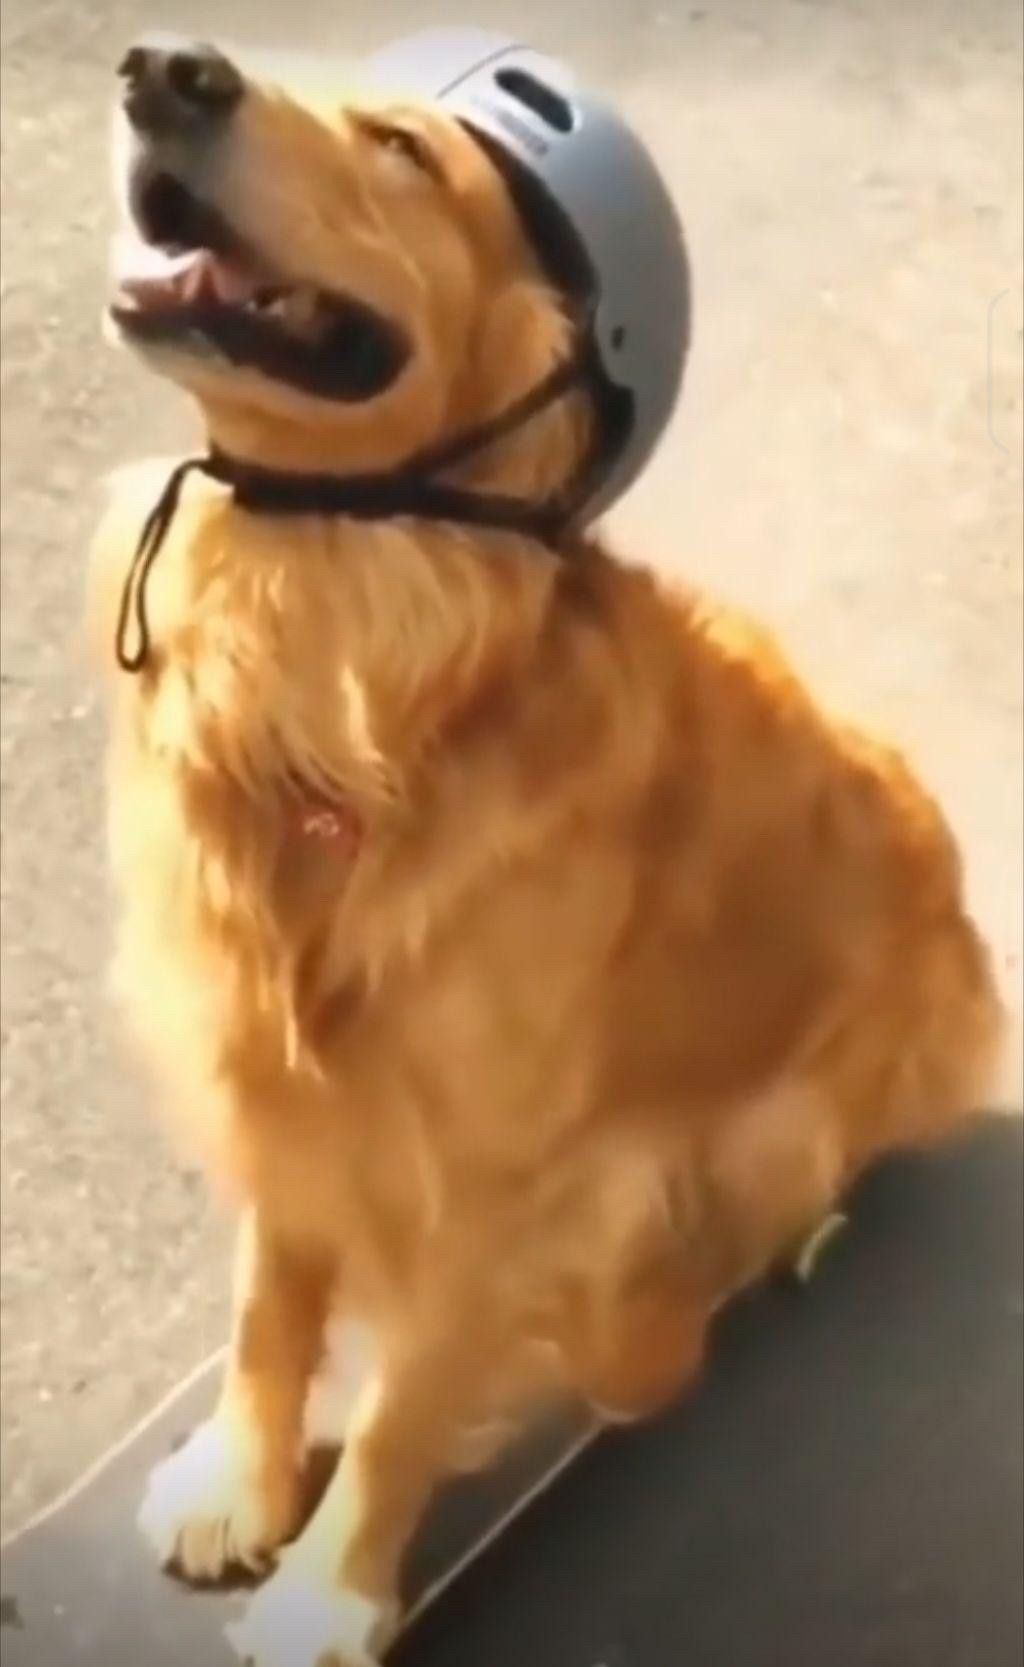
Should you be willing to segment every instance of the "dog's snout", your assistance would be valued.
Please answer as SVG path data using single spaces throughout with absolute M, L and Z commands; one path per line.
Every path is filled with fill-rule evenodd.
M 141 132 L 151 135 L 196 133 L 221 124 L 240 102 L 244 89 L 243 77 L 227 57 L 212 45 L 161 37 L 141 41 L 130 48 L 118 68 L 125 85 L 124 108 L 133 125 Z

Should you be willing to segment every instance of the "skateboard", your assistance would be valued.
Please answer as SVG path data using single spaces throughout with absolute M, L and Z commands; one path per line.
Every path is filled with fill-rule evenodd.
M 159 1570 L 133 1523 L 149 1471 L 188 1436 L 213 1408 L 224 1366 L 221 1353 L 204 1362 L 61 1497 L 8 1543 L 3 1552 L 2 1667 L 240 1667 L 223 1629 L 240 1616 L 254 1582 L 236 1582 L 208 1589 L 189 1588 Z M 539 1423 L 487 1471 L 449 1484 L 429 1512 L 409 1552 L 404 1578 L 403 1631 L 413 1627 L 453 1581 L 560 1473 L 597 1435 L 597 1425 L 584 1413 L 565 1410 Z M 314 1456 L 313 1467 L 326 1475 L 336 1455 L 323 1446 Z
M 407 1618 L 387 1667 L 1019 1667 L 1024 1649 L 1021 1590 L 1024 1446 L 1022 1442 L 1022 1129 L 1018 1119 L 992 1117 L 969 1139 L 939 1153 L 892 1161 L 867 1180 L 846 1204 L 848 1223 L 804 1287 L 776 1282 L 737 1300 L 718 1320 L 703 1381 L 665 1416 L 628 1430 L 598 1433 L 588 1420 L 569 1417 L 534 1431 L 495 1468 L 444 1491 L 423 1526 L 407 1566 Z M 57 1504 L 3 1550 L 0 1652 L 5 1667 L 237 1667 L 222 1629 L 241 1612 L 245 1593 L 191 1591 L 157 1572 L 133 1523 L 149 1469 L 211 1409 L 219 1367 L 209 1361 Z

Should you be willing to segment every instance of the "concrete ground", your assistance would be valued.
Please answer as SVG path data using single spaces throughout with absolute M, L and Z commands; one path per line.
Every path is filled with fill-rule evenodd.
M 735 597 L 769 617 L 817 686 L 902 739 L 940 794 L 966 843 L 971 890 L 1019 1016 L 1021 944 L 1021 20 L 1017 0 L 705 0 L 448 1 L 443 18 L 515 28 L 576 61 L 629 108 L 662 157 L 686 219 L 697 274 L 696 343 L 684 409 L 655 467 L 614 519 L 622 546 Z M 176 399 L 100 344 L 107 218 L 106 114 L 119 50 L 147 25 L 330 50 L 360 48 L 433 18 L 423 0 L 388 0 L 358 13 L 331 0 L 101 0 L 5 0 L 3 15 L 3 1525 L 9 1528 L 60 1487 L 223 1334 L 226 1229 L 205 1206 L 201 1185 L 148 1118 L 148 1093 L 123 1062 L 104 991 L 110 916 L 102 850 L 102 717 L 77 638 L 84 557 L 101 474 L 120 458 L 184 443 L 189 421 Z M 1018 1049 L 1006 1100 L 1020 1097 Z

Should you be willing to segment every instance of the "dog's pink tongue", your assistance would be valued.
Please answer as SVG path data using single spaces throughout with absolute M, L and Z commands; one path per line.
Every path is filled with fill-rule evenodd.
M 241 268 L 232 265 L 221 258 L 210 254 L 204 254 L 201 258 L 203 262 L 203 276 L 201 281 L 209 287 L 220 301 L 230 304 L 243 303 L 252 297 L 257 287 L 254 277 Z
M 116 276 L 120 290 L 140 307 L 191 305 L 210 299 L 226 304 L 243 303 L 251 297 L 256 286 L 252 276 L 206 250 L 194 250 L 175 255 L 132 239 L 118 250 L 115 262 Z
M 207 250 L 197 251 L 178 279 L 178 287 L 181 299 L 187 305 L 206 299 L 214 299 L 226 304 L 243 303 L 252 296 L 255 287 L 252 277 Z

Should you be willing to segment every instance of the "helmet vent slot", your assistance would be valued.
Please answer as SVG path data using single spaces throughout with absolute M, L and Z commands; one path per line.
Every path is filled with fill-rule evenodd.
M 496 83 L 501 89 L 528 109 L 556 133 L 569 134 L 576 125 L 575 113 L 570 103 L 563 95 L 520 68 L 507 68 L 498 71 L 495 76 Z

